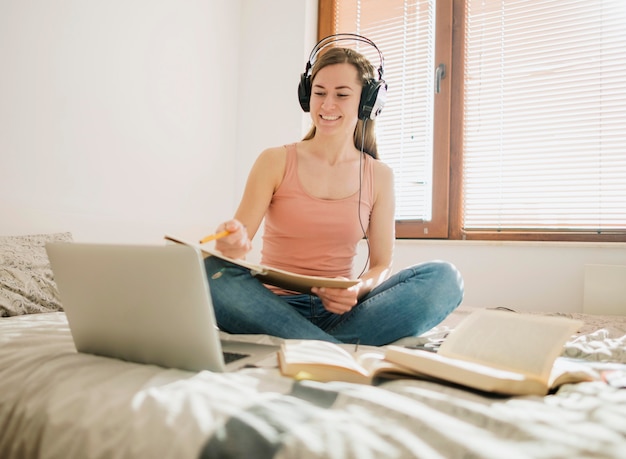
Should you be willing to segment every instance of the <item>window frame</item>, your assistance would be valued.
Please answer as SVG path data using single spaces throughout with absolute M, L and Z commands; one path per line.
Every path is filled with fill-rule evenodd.
M 444 64 L 446 76 L 440 82 L 440 93 L 435 96 L 434 117 L 433 176 L 433 210 L 432 221 L 396 221 L 396 239 L 436 239 L 514 241 L 566 241 L 589 242 L 626 242 L 626 231 L 609 232 L 598 234 L 594 232 L 573 230 L 548 232 L 540 230 L 469 231 L 463 228 L 463 178 L 464 74 L 465 0 L 437 0 L 436 5 L 436 33 L 435 62 Z M 337 0 L 318 0 L 318 39 L 340 32 L 334 30 L 334 22 Z

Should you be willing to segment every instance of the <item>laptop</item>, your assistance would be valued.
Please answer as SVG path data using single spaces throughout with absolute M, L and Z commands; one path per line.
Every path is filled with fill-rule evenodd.
M 191 371 L 209 370 L 216 372 L 233 371 L 275 356 L 278 346 L 227 340 L 221 341 L 216 321 L 202 257 L 196 249 L 185 245 L 133 245 L 56 242 L 45 246 L 77 351 L 136 362 Z

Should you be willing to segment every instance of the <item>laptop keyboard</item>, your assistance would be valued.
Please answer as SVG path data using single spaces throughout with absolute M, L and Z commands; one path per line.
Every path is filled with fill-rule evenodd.
M 224 360 L 225 364 L 227 364 L 241 359 L 249 356 L 249 354 L 244 354 L 232 352 L 223 352 Z

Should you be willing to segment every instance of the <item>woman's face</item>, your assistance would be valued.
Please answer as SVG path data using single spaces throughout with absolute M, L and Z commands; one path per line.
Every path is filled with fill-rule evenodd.
M 357 69 L 349 63 L 342 63 L 327 66 L 319 70 L 312 81 L 310 108 L 311 116 L 318 132 L 331 134 L 345 131 L 349 135 L 353 134 L 358 118 L 358 111 L 362 88 L 362 84 L 358 77 Z

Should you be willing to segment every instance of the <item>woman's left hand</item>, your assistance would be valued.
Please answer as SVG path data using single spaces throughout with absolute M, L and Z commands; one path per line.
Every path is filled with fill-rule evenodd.
M 326 310 L 332 313 L 339 314 L 343 314 L 350 311 L 357 303 L 360 283 L 348 288 L 339 288 L 317 287 L 312 287 L 312 293 L 318 296 L 321 300 Z

